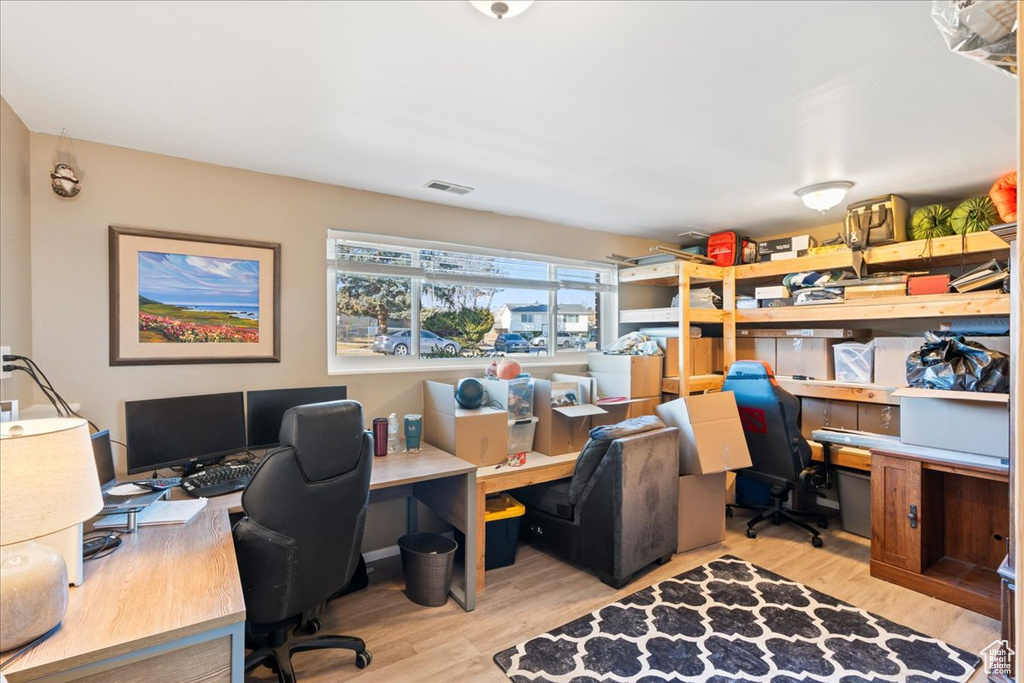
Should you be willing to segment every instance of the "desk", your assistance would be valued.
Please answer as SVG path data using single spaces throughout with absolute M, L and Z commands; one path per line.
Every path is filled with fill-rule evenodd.
M 85 563 L 85 581 L 81 587 L 71 587 L 67 613 L 58 632 L 3 671 L 11 683 L 30 680 L 63 681 L 75 678 L 96 683 L 107 680 L 134 681 L 163 680 L 171 669 L 181 681 L 228 681 L 240 683 L 243 679 L 245 609 L 227 513 L 222 510 L 204 510 L 188 524 L 143 528 L 139 533 L 122 535 L 122 546 L 110 556 Z
M 485 528 L 486 498 L 487 494 L 567 478 L 572 476 L 579 453 L 575 452 L 561 455 L 550 456 L 536 452 L 530 452 L 524 465 L 517 467 L 510 467 L 506 465 L 480 467 L 476 472 L 476 487 L 475 520 L 476 528 L 480 531 L 476 539 L 475 565 L 476 589 L 481 591 L 485 586 Z M 467 534 L 467 546 L 474 546 Z
M 407 518 L 407 532 L 415 532 L 417 527 L 414 498 L 420 500 L 441 518 L 464 533 L 470 548 L 477 542 L 477 530 L 481 529 L 483 512 L 477 510 L 477 467 L 427 443 L 419 453 L 400 452 L 373 459 L 370 486 L 370 502 L 377 502 L 402 497 L 410 500 Z M 478 575 L 477 566 L 472 560 L 471 553 L 466 553 L 462 587 L 453 582 L 449 592 L 466 611 L 474 610 Z M 208 509 L 241 512 L 241 491 L 208 499 Z M 184 499 L 189 497 L 181 488 L 175 488 L 171 494 L 171 499 Z

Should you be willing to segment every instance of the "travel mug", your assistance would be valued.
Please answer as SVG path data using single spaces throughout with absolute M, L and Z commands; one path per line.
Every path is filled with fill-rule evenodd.
M 406 451 L 415 453 L 420 451 L 420 446 L 422 431 L 422 415 L 416 414 L 408 414 L 404 416 L 404 432 L 406 444 Z
M 388 418 L 383 418 L 374 418 L 373 422 L 374 456 L 387 456 L 388 426 Z

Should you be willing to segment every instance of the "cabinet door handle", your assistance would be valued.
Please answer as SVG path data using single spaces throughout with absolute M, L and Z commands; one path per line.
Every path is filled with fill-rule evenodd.
M 912 529 L 916 529 L 918 524 L 918 512 L 916 503 L 909 506 L 909 511 L 908 518 L 910 521 L 910 526 Z

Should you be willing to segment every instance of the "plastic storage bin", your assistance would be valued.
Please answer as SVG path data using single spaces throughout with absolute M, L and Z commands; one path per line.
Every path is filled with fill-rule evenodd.
M 505 492 L 487 497 L 485 518 L 486 526 L 485 532 L 486 536 L 485 545 L 486 551 L 485 569 L 489 570 L 514 564 L 517 552 L 522 517 L 525 513 L 525 507 Z M 461 561 L 465 540 L 463 534 L 456 529 L 454 535 L 459 547 L 455 558 Z
M 841 382 L 864 383 L 869 384 L 873 382 L 874 368 L 874 341 L 866 343 L 850 342 L 838 343 L 833 346 L 835 371 L 835 379 Z
M 406 585 L 406 594 L 409 599 L 418 604 L 430 607 L 444 606 L 447 602 L 450 584 L 453 572 L 455 552 L 462 544 L 439 534 L 429 533 L 411 533 L 399 538 L 398 542 Z
M 870 503 L 871 493 L 870 476 L 842 469 L 837 469 L 838 478 L 839 500 L 842 528 L 851 533 L 867 538 L 871 538 L 871 516 Z
M 536 427 L 539 418 L 535 417 L 530 417 L 513 420 L 509 420 L 509 439 L 508 454 L 511 455 L 524 452 L 529 452 L 533 450 L 533 446 Z

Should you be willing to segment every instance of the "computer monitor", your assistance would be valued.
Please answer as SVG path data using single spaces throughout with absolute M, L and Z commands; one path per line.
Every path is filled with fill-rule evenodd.
M 347 388 L 343 386 L 323 386 L 317 387 L 265 390 L 247 392 L 248 436 L 248 448 L 264 448 L 279 445 L 279 434 L 284 414 L 288 409 L 301 405 L 347 399 Z
M 245 421 L 242 392 L 225 393 L 125 402 L 127 460 L 127 472 L 131 474 L 182 465 L 188 470 L 194 464 L 216 460 L 222 456 L 245 451 Z
M 91 442 L 101 491 L 105 492 L 116 484 L 115 468 L 109 430 L 102 430 L 91 435 Z

